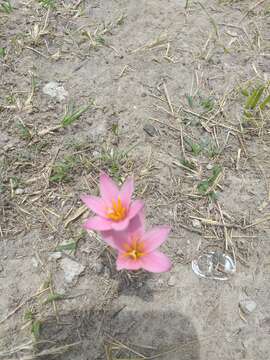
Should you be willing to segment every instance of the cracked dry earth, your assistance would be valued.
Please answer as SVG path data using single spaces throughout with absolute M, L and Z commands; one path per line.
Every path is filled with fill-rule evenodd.
M 8 2 L 1 0 L 0 17 L 0 340 L 0 359 L 117 359 L 270 360 L 270 160 L 269 107 L 267 103 L 270 66 L 270 1 L 189 1 L 177 0 L 45 1 L 11 1 L 11 11 L 5 11 Z M 96 193 L 99 171 L 104 169 L 120 183 L 129 175 L 135 176 L 136 196 L 145 200 L 148 224 L 171 224 L 172 232 L 162 250 L 172 258 L 173 266 L 171 273 L 156 274 L 116 272 L 114 254 L 95 233 L 85 233 L 81 225 L 88 214 L 80 200 L 81 193 Z M 226 249 L 229 254 L 235 254 L 237 270 L 234 276 L 223 282 L 199 278 L 192 272 L 191 261 L 205 251 Z M 252 94 L 259 87 L 264 90 L 254 106 L 247 105 Z M 250 306 L 243 310 L 243 302 Z

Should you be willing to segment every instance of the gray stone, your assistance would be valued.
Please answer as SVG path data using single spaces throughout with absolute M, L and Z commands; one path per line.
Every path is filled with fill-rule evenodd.
M 49 261 L 59 260 L 62 256 L 62 253 L 60 252 L 51 252 L 53 253 L 49 253 L 48 257 Z
M 209 170 L 212 170 L 213 169 L 213 165 L 210 163 L 205 167 Z
M 66 283 L 71 283 L 77 281 L 78 276 L 85 270 L 85 266 L 82 265 L 75 261 L 68 258 L 63 258 L 60 263 L 61 267 L 62 268 L 64 272 L 64 276 Z
M 103 264 L 101 262 L 97 262 L 94 266 L 95 272 L 98 274 L 102 273 L 102 272 L 104 268 Z
M 31 262 L 32 260 L 32 264 L 34 268 L 38 268 L 39 267 L 39 263 L 35 257 L 32 257 Z
M 169 278 L 168 282 L 168 285 L 171 286 L 175 286 L 176 282 L 176 279 L 174 275 L 173 275 Z
M 152 125 L 148 123 L 146 124 L 145 124 L 143 128 L 146 133 L 150 136 L 152 137 L 156 135 L 158 135 L 158 133 L 155 127 Z
M 15 190 L 15 194 L 18 195 L 20 195 L 25 193 L 25 190 L 20 188 L 18 188 Z
M 239 302 L 240 309 L 246 314 L 248 315 L 255 311 L 255 310 L 257 306 L 256 302 L 250 299 L 244 299 Z
M 192 224 L 194 228 L 201 228 L 201 222 L 199 220 L 195 219 L 193 219 Z
M 54 81 L 51 81 L 44 86 L 42 90 L 44 94 L 51 96 L 52 98 L 56 98 L 57 100 L 62 101 L 68 96 L 68 92 L 65 90 L 63 86 L 58 83 Z

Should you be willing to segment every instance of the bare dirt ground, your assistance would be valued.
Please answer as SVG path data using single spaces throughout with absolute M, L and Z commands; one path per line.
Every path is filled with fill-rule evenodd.
M 270 360 L 270 158 L 269 94 L 270 66 L 270 4 L 268 0 L 256 1 L 211 0 L 198 2 L 181 0 L 41 1 L 0 1 L 0 269 L 0 359 L 133 359 Z M 170 273 L 156 275 L 115 271 L 114 253 L 106 247 L 97 234 L 84 232 L 81 225 L 88 213 L 79 198 L 82 193 L 96 193 L 99 171 L 104 169 L 120 183 L 129 175 L 133 174 L 136 182 L 136 196 L 145 200 L 148 224 L 169 224 L 173 227 L 170 237 L 163 249 L 173 260 L 173 268 Z M 219 249 L 235 255 L 237 272 L 229 281 L 223 282 L 198 278 L 191 270 L 191 260 L 210 249 Z M 257 307 L 248 315 L 238 305 L 242 300 L 254 301 Z

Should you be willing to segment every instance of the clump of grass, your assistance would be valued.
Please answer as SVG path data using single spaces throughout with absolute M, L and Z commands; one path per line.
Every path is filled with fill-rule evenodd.
M 268 90 L 269 86 L 270 83 L 269 83 L 265 85 L 259 85 L 255 87 L 254 86 L 251 90 L 247 88 L 242 88 L 241 90 L 241 94 L 246 97 L 246 101 L 245 101 L 243 113 L 244 117 L 244 120 L 248 122 L 256 122 L 255 119 L 257 119 L 259 114 L 268 108 L 270 103 L 270 95 Z
M 215 105 L 215 100 L 213 97 L 209 96 L 203 96 L 199 94 L 195 96 L 186 94 L 185 96 L 187 100 L 188 104 L 191 109 L 197 108 L 201 108 L 202 112 L 205 113 L 209 112 L 213 110 Z
M 16 125 L 17 129 L 18 129 L 19 137 L 24 140 L 29 141 L 31 140 L 32 136 L 31 132 L 30 131 L 27 126 L 23 123 L 22 122 L 18 122 Z
M 206 179 L 200 182 L 197 186 L 197 188 L 198 192 L 204 195 L 209 195 L 213 198 L 214 197 L 214 193 L 212 189 L 212 192 L 211 189 L 214 185 L 222 171 L 222 169 L 221 167 L 217 165 L 212 169 L 212 175 Z
M 135 143 L 135 145 L 125 151 L 114 148 L 109 149 L 109 148 L 106 149 L 102 149 L 102 150 L 100 158 L 103 167 L 107 169 L 112 176 L 117 180 L 119 181 L 121 180 L 121 176 L 119 175 L 123 172 L 121 170 L 125 163 L 127 162 L 128 158 L 128 154 L 136 145 Z
M 46 8 L 54 8 L 56 7 L 55 0 L 38 0 L 38 1 L 41 5 L 42 6 Z
M 194 161 L 185 159 L 184 159 L 180 161 L 183 166 L 187 168 L 192 170 L 196 170 L 197 168 L 197 167 Z
M 5 14 L 10 14 L 13 10 L 13 8 L 9 0 L 7 0 L 3 1 L 0 5 L 0 12 L 7 13 Z
M 68 126 L 74 123 L 75 121 L 79 119 L 81 115 L 89 109 L 90 105 L 85 106 L 80 108 L 75 109 L 74 106 L 75 105 L 72 105 L 68 106 L 67 110 L 61 122 L 61 126 L 64 127 Z
M 31 326 L 31 332 L 35 340 L 39 340 L 38 339 L 40 335 L 42 323 L 40 320 L 36 319 L 36 315 L 34 313 L 31 309 L 27 309 L 24 315 L 24 320 L 30 322 Z
M 65 156 L 64 159 L 55 163 L 52 169 L 52 172 L 50 177 L 50 181 L 56 183 L 69 182 L 71 179 L 71 172 L 74 168 L 77 163 L 75 156 Z

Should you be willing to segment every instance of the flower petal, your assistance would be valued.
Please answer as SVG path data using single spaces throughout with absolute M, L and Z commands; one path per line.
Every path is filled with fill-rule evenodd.
M 101 235 L 105 242 L 113 248 L 121 252 L 122 252 L 125 250 L 123 244 L 128 242 L 128 233 L 125 231 L 121 232 L 117 232 L 113 230 L 109 230 L 111 231 L 103 231 L 102 230 Z
M 111 205 L 113 199 L 116 201 L 119 195 L 119 190 L 117 186 L 109 176 L 103 172 L 100 176 L 100 190 L 102 199 L 106 202 L 106 203 Z
M 116 263 L 117 270 L 127 269 L 128 270 L 137 270 L 141 268 L 142 266 L 142 262 L 140 259 L 136 260 L 134 260 L 128 257 L 123 256 L 123 254 L 119 253 Z
M 86 195 L 82 195 L 81 198 L 81 199 L 85 204 L 86 206 L 92 210 L 92 211 L 101 216 L 106 216 L 106 206 L 103 200 L 99 197 Z
M 118 232 L 119 231 L 123 231 L 128 227 L 129 223 L 130 220 L 127 218 L 123 219 L 125 220 L 119 221 L 111 221 L 111 228 L 114 230 Z
M 119 195 L 124 206 L 128 209 L 130 205 L 132 194 L 134 190 L 134 185 L 133 178 L 129 177 L 124 183 L 120 191 Z
M 127 215 L 129 219 L 131 219 L 135 217 L 144 207 L 144 202 L 141 200 L 135 200 L 135 201 L 131 203 L 128 214 Z
M 146 252 L 151 252 L 156 249 L 166 240 L 171 229 L 169 226 L 158 226 L 147 232 L 143 235 L 143 239 L 145 242 Z
M 147 271 L 157 273 L 166 272 L 170 270 L 172 266 L 171 262 L 167 256 L 161 252 L 159 251 L 154 251 L 140 258 L 140 259 L 142 263 L 142 267 Z
M 98 216 L 95 217 L 91 218 L 90 218 L 83 224 L 84 228 L 90 230 L 104 231 L 109 230 L 111 229 L 111 225 L 110 221 Z
M 143 235 L 144 231 L 144 213 L 142 209 L 135 217 L 130 220 L 127 230 L 130 234 L 134 234 L 135 233 L 140 237 Z

